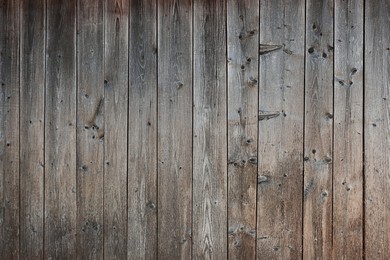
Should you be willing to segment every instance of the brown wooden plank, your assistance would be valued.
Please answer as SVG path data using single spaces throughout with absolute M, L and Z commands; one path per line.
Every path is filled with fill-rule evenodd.
M 389 62 L 390 44 L 390 35 L 389 31 L 390 27 L 390 2 L 386 0 L 378 1 L 365 1 L 365 44 L 364 65 L 365 69 L 364 74 L 365 97 L 364 104 L 364 133 L 365 181 L 364 185 L 365 191 L 365 216 L 364 220 L 365 256 L 366 259 L 389 259 L 390 255 L 390 200 L 389 196 L 390 190 L 389 174 L 390 164 L 390 120 L 389 115 L 390 105 L 390 84 L 389 77 L 390 66 Z
M 257 225 L 257 259 L 300 259 L 302 255 L 302 202 L 303 170 L 303 128 L 304 106 L 304 74 L 305 0 L 268 0 L 260 3 L 260 44 L 281 45 L 280 49 L 260 56 L 259 81 L 259 108 L 261 116 L 259 122 L 259 163 Z M 274 117 L 263 117 L 275 113 Z
M 20 236 L 21 258 L 39 259 L 43 257 L 44 227 L 44 115 L 45 71 L 45 1 L 42 0 L 34 1 L 25 0 L 21 2 L 21 33 L 20 64 L 21 68 L 20 89 L 20 143 L 20 181 Z
M 333 202 L 333 259 L 362 259 L 363 249 L 363 20 L 364 16 L 363 1 L 347 1 L 335 0 L 335 25 L 334 76 L 334 134 L 333 187 L 334 191 Z
M 19 85 L 20 81 L 19 74 L 19 52 L 20 16 L 20 1 L 14 0 L 1 0 L 0 3 L 0 100 L 0 256 L 6 259 L 19 259 L 20 254 L 19 247 L 19 162 Z
M 227 121 L 226 94 L 226 11 L 224 1 L 216 0 L 194 1 L 194 44 L 194 64 L 193 73 L 194 81 L 193 150 L 193 259 L 227 259 L 227 175 L 227 130 L 226 125 Z
M 104 16 L 105 17 L 104 70 L 104 92 L 104 113 L 106 116 L 104 122 L 105 126 L 104 143 L 104 210 L 104 257 L 107 259 L 125 259 L 127 255 L 127 152 L 128 78 L 128 29 L 129 7 L 128 1 L 120 0 L 114 1 L 106 0 Z
M 103 70 L 104 46 L 103 13 L 103 0 L 91 1 L 85 1 L 79 0 L 78 5 L 78 18 L 77 22 L 78 28 L 77 46 L 78 52 L 77 82 L 78 86 L 77 123 L 77 198 L 78 205 L 77 226 L 77 255 L 82 259 L 103 259 L 103 178 L 104 164 L 103 160 L 104 146 L 104 74 Z
M 227 9 L 228 83 L 228 198 L 228 254 L 230 259 L 254 259 L 256 248 L 256 204 L 257 170 L 258 122 L 258 68 L 259 46 L 259 1 L 251 0 L 228 0 Z
M 76 215 L 77 211 L 76 198 L 76 73 L 76 0 L 69 1 L 47 0 L 47 43 L 46 76 L 45 117 L 45 259 L 57 259 L 64 258 L 71 259 L 76 257 Z
M 305 120 L 304 159 L 304 180 L 303 255 L 303 259 L 330 259 L 332 254 L 332 178 L 333 106 L 333 0 L 318 1 L 314 0 L 307 0 L 306 5 L 306 51 L 305 74 Z
M 155 0 L 131 0 L 130 4 L 129 51 L 130 58 L 129 75 L 130 84 L 129 91 L 129 99 L 128 170 L 128 258 L 143 259 L 157 259 L 157 253 L 157 27 L 156 23 L 157 17 L 157 6 Z
M 158 10 L 158 134 L 158 257 L 162 259 L 189 259 L 191 255 L 192 201 L 192 0 L 179 1 L 173 0 L 159 1 Z

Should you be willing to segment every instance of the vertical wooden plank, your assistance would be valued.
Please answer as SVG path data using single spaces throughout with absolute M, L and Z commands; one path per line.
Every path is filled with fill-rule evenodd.
M 45 1 L 42 0 L 34 1 L 25 0 L 21 2 L 21 41 L 20 56 L 21 60 L 20 97 L 20 143 L 20 171 L 21 175 L 20 180 L 20 235 L 21 257 L 34 259 L 43 257 L 44 225 L 44 117 L 45 51 Z
M 306 7 L 306 50 L 305 75 L 305 120 L 304 159 L 304 223 L 303 259 L 330 259 L 332 255 L 332 179 L 333 105 L 333 0 L 318 1 L 314 0 L 308 0 Z
M 158 10 L 158 120 L 158 252 L 158 257 L 162 259 L 187 259 L 191 258 L 192 198 L 192 0 L 179 1 L 175 0 L 159 1 Z
M 78 18 L 77 23 L 78 29 L 77 46 L 78 52 L 77 85 L 78 83 L 77 104 L 77 199 L 78 205 L 77 228 L 77 255 L 82 259 L 99 259 L 103 258 L 103 210 L 104 206 L 103 197 L 103 174 L 104 168 L 103 164 L 104 125 L 104 74 L 103 70 L 104 42 L 103 17 L 103 0 L 91 1 L 87 1 L 79 0 L 77 7 Z
M 19 252 L 19 82 L 19 24 L 19 1 L 15 0 L 1 0 L 0 3 L 0 100 L 0 255 L 7 259 L 18 259 L 20 255 Z
M 333 185 L 334 192 L 333 201 L 333 259 L 362 259 L 363 255 L 363 133 L 363 21 L 364 13 L 362 0 L 356 1 L 349 0 L 345 1 L 335 0 L 335 17 L 334 84 L 334 153 L 333 168 L 334 172 Z
M 143 259 L 157 259 L 157 253 L 157 23 L 157 6 L 155 0 L 130 0 L 129 55 L 130 62 L 129 69 L 129 109 L 128 162 L 128 258 Z
M 105 0 L 105 16 L 104 73 L 105 77 L 104 82 L 105 89 L 104 110 L 104 115 L 110 115 L 105 118 L 104 155 L 104 233 L 104 257 L 108 259 L 125 259 L 127 256 L 127 248 L 126 244 L 127 238 L 127 147 L 128 75 L 128 30 L 129 2 L 125 0 L 115 0 L 117 1 Z
M 305 0 L 300 0 L 267 0 L 261 2 L 260 11 L 260 44 L 281 45 L 282 48 L 260 56 L 259 105 L 260 114 L 259 123 L 259 161 L 257 225 L 258 242 L 257 253 L 257 259 L 300 259 L 302 255 L 302 197 L 303 175 L 303 128 L 304 106 L 304 54 L 305 24 Z
M 390 188 L 389 178 L 390 160 L 390 102 L 390 61 L 389 57 L 390 49 L 390 19 L 390 2 L 385 0 L 378 1 L 365 1 L 365 44 L 364 65 L 365 69 L 364 74 L 365 93 L 364 108 L 364 127 L 365 185 L 365 229 L 365 259 L 388 259 L 390 255 L 390 200 L 389 196 Z
M 47 0 L 47 39 L 45 117 L 45 258 L 52 259 L 67 258 L 71 259 L 76 257 L 76 215 L 77 211 L 76 198 L 76 73 L 76 0 L 69 1 Z
M 227 158 L 226 97 L 226 16 L 225 1 L 219 0 L 205 0 L 194 2 L 194 48 L 194 71 L 193 75 L 194 81 L 193 148 L 193 235 L 193 259 L 227 259 L 227 234 L 226 230 L 227 224 Z
M 256 197 L 257 179 L 258 111 L 258 68 L 259 46 L 259 1 L 251 0 L 227 0 L 227 17 L 228 93 L 228 237 L 228 254 L 230 259 L 254 259 L 256 248 Z

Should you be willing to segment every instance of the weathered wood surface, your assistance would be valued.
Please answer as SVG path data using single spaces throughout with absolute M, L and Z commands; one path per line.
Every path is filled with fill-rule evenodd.
M 390 61 L 389 57 L 390 49 L 390 2 L 385 0 L 379 1 L 365 1 L 365 27 L 364 80 L 364 153 L 365 157 L 364 190 L 364 198 L 365 212 L 364 221 L 365 255 L 366 259 L 389 259 L 390 255 L 390 184 L 389 180 L 390 168 L 390 120 L 389 115 L 390 103 Z
M 256 252 L 256 201 L 258 156 L 257 152 L 258 140 L 258 89 L 259 73 L 258 69 L 259 49 L 259 2 L 252 0 L 227 0 L 227 42 L 228 92 L 227 96 L 228 112 L 228 227 L 228 254 L 230 259 L 254 259 Z
M 259 110 L 262 112 L 259 119 L 259 150 L 258 191 L 257 230 L 258 234 L 257 247 L 257 259 L 300 259 L 302 254 L 302 213 L 303 149 L 304 77 L 305 1 L 299 0 L 289 1 L 280 0 L 276 1 L 260 1 L 260 42 L 269 46 L 278 45 L 282 47 L 260 56 L 259 93 Z
M 157 7 L 156 0 L 131 0 L 130 4 L 129 51 L 129 58 L 131 62 L 129 69 L 129 93 L 128 170 L 128 259 L 156 259 L 157 255 L 157 142 L 157 21 Z
M 226 8 L 223 1 L 215 0 L 205 0 L 201 1 L 194 1 L 194 30 L 193 34 L 194 44 L 194 61 L 193 76 L 194 84 L 193 145 L 193 221 L 193 248 L 193 259 L 227 259 L 227 253 L 225 249 L 227 244 L 227 234 L 226 230 L 227 222 L 227 145 L 226 140 L 227 136 L 226 77 Z
M 332 187 L 332 173 L 333 137 L 332 133 L 333 125 L 333 6 L 333 0 L 318 1 L 314 0 L 307 0 L 306 5 L 306 44 L 305 81 L 304 154 L 304 183 L 303 233 L 303 259 L 331 259 L 332 253 L 332 198 L 333 194 Z
M 334 49 L 334 125 L 333 190 L 333 259 L 362 259 L 363 253 L 363 130 L 363 28 L 364 11 L 363 1 L 347 1 L 335 0 Z
M 389 81 L 390 3 L 385 0 L 372 1 L 356 0 L 212 0 L 208 1 L 176 0 L 69 0 L 0 0 L 0 259 L 322 259 L 390 259 L 389 182 L 390 157 L 389 130 Z

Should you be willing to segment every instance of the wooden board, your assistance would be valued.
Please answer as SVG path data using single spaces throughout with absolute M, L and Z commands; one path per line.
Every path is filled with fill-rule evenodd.
M 333 0 L 318 1 L 314 0 L 307 0 L 306 5 L 306 46 L 305 79 L 305 120 L 304 157 L 304 191 L 303 226 L 303 259 L 331 259 L 332 251 L 332 199 L 333 193 L 332 189 L 333 121 L 333 15 Z
M 109 116 L 105 117 L 104 124 L 104 214 L 104 258 L 109 259 L 125 259 L 127 255 L 127 160 L 128 106 L 128 28 L 129 6 L 129 2 L 120 0 L 114 1 L 106 0 L 104 14 L 104 76 L 104 114 Z
M 363 1 L 347 1 L 335 0 L 334 49 L 334 127 L 333 190 L 333 253 L 333 259 L 362 259 L 363 251 L 363 129 L 363 22 L 364 16 Z
M 227 121 L 226 94 L 226 10 L 224 1 L 214 0 L 194 1 L 194 22 L 193 49 L 194 65 L 193 69 L 194 91 L 193 134 L 193 243 L 193 259 L 227 259 L 227 163 L 227 130 L 226 125 Z
M 76 54 L 76 0 L 63 2 L 56 0 L 48 0 L 47 7 L 47 31 L 46 81 L 45 112 L 45 252 L 44 256 L 49 259 L 68 258 L 76 258 L 76 215 L 77 211 L 76 198 L 77 187 L 76 172 Z
M 302 196 L 303 174 L 303 148 L 304 88 L 305 1 L 301 0 L 288 1 L 284 0 L 267 0 L 260 3 L 260 44 L 281 45 L 281 48 L 260 56 L 259 93 L 259 152 L 257 228 L 257 259 L 300 259 L 302 252 Z
M 156 1 L 130 0 L 130 23 L 129 58 L 131 63 L 129 69 L 129 95 L 128 168 L 128 251 L 128 258 L 143 259 L 157 259 L 157 253 L 157 27 L 156 23 L 157 17 L 157 8 Z
M 91 1 L 85 1 L 79 0 L 78 5 L 77 16 L 77 50 L 78 48 L 77 79 L 78 88 L 77 97 L 77 200 L 78 204 L 77 227 L 77 252 L 79 257 L 83 259 L 103 259 L 103 213 L 104 203 L 103 199 L 104 143 L 104 113 L 105 109 L 104 92 L 104 57 L 103 0 Z
M 259 35 L 259 2 L 252 0 L 227 0 L 227 38 L 228 94 L 227 99 L 228 107 L 228 254 L 230 259 L 254 259 L 256 254 L 256 199 L 258 154 L 257 156 L 258 136 L 258 79 Z
M 192 214 L 192 90 L 193 85 L 192 70 L 192 0 L 186 0 L 180 1 L 172 0 L 158 2 L 158 257 L 162 259 L 187 259 L 191 258 Z
M 364 180 L 365 204 L 364 231 L 365 245 L 364 250 L 366 259 L 388 259 L 390 255 L 390 200 L 389 196 L 390 190 L 389 176 L 390 162 L 390 145 L 389 141 L 390 131 L 390 120 L 389 116 L 390 104 L 390 87 L 389 74 L 390 66 L 389 62 L 390 38 L 389 30 L 390 26 L 390 1 L 382 0 L 380 1 L 365 1 L 365 11 L 364 80 L 365 92 L 364 96 L 365 100 L 364 109 L 364 134 L 365 176 Z
M 20 236 L 21 258 L 43 258 L 44 214 L 44 126 L 45 62 L 45 1 L 41 0 L 35 1 L 30 1 L 26 0 L 21 2 L 21 25 L 20 72 L 20 141 L 22 145 L 20 148 L 20 202 L 21 207 L 20 216 Z
M 19 60 L 20 10 L 19 1 L 15 0 L 0 0 L 0 21 L 0 255 L 7 259 L 19 259 L 20 255 L 19 244 L 19 185 L 19 101 L 19 87 L 20 81 Z

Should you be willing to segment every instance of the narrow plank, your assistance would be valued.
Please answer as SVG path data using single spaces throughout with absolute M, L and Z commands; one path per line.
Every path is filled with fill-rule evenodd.
M 225 1 L 217 0 L 194 1 L 194 48 L 194 61 L 193 74 L 194 82 L 193 149 L 193 259 L 227 259 L 227 143 L 227 139 L 226 76 L 226 6 Z
M 334 138 L 333 187 L 334 191 L 333 202 L 333 259 L 363 259 L 363 253 L 363 29 L 364 9 L 362 0 L 357 1 L 347 0 L 349 1 L 335 0 L 335 17 L 334 82 Z
M 20 1 L 14 0 L 1 0 L 0 3 L 0 100 L 0 255 L 6 259 L 19 259 L 20 255 L 19 244 L 19 149 L 19 85 L 20 81 L 19 74 L 19 35 Z
M 127 256 L 127 149 L 128 81 L 128 29 L 129 7 L 128 1 L 122 0 L 118 0 L 114 1 L 106 0 L 104 13 L 105 21 L 104 65 L 105 85 L 104 114 L 107 115 L 104 122 L 105 126 L 104 147 L 104 215 L 104 258 L 109 259 L 125 259 Z
M 306 50 L 305 75 L 305 114 L 304 165 L 304 208 L 303 223 L 304 227 L 303 234 L 303 259 L 331 259 L 332 253 L 332 178 L 333 104 L 333 0 L 326 0 L 322 1 L 308 0 L 306 4 Z
M 390 36 L 389 32 L 390 26 L 390 2 L 385 0 L 378 1 L 365 1 L 365 34 L 364 65 L 365 69 L 364 74 L 365 95 L 364 106 L 364 138 L 365 182 L 364 186 L 365 192 L 365 216 L 364 220 L 365 256 L 366 259 L 389 259 L 390 255 L 390 199 L 388 195 L 390 191 L 389 175 L 390 163 L 390 145 L 389 141 L 390 131 L 390 80 L 389 76 L 390 68 L 389 60 L 390 46 Z
M 128 167 L 128 240 L 127 250 L 129 259 L 157 259 L 157 253 L 157 23 L 157 9 L 156 0 L 131 0 L 130 4 L 129 51 L 130 58 L 129 73 L 129 102 Z
M 56 259 L 65 258 L 72 259 L 76 258 L 76 215 L 77 211 L 76 198 L 76 73 L 76 0 L 69 1 L 47 0 L 47 26 L 46 85 L 45 108 L 45 259 Z
M 85 1 L 79 0 L 78 4 L 77 31 L 78 35 L 77 40 L 78 58 L 77 65 L 77 82 L 78 86 L 77 99 L 77 199 L 78 206 L 77 225 L 77 255 L 82 259 L 103 259 L 103 212 L 104 204 L 103 200 L 104 142 L 104 64 L 103 60 L 104 56 L 103 0 L 91 1 Z
M 44 226 L 44 115 L 45 71 L 45 1 L 41 0 L 35 1 L 25 0 L 21 2 L 21 29 L 20 68 L 21 72 L 20 85 L 20 141 L 22 145 L 20 147 L 20 217 L 20 236 L 21 258 L 43 258 Z
M 162 259 L 187 259 L 191 258 L 192 214 L 192 0 L 179 1 L 173 0 L 166 0 L 158 3 L 158 116 L 158 257 Z
M 230 259 L 254 259 L 256 248 L 256 203 L 257 173 L 258 121 L 258 68 L 259 46 L 259 1 L 251 0 L 227 0 L 227 17 L 228 93 L 228 208 L 228 254 Z
M 304 74 L 305 0 L 268 0 L 260 3 L 260 44 L 281 45 L 280 49 L 260 56 L 259 81 L 259 108 L 261 116 L 259 120 L 259 168 L 258 189 L 257 230 L 258 237 L 257 244 L 257 259 L 302 259 L 302 197 L 303 175 L 303 129 L 304 107 Z M 266 118 L 265 115 L 275 113 L 275 116 Z

